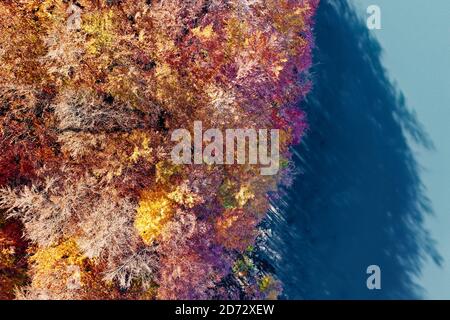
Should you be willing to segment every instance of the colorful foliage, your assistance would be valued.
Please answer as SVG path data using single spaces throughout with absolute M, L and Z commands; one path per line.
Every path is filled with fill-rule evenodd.
M 259 234 L 258 227 L 269 207 L 268 194 L 277 192 L 277 186 L 289 176 L 290 146 L 301 138 L 306 128 L 304 113 L 296 107 L 310 88 L 307 69 L 311 66 L 312 19 L 319 0 L 179 0 L 161 1 L 127 0 L 118 1 L 98 0 L 59 1 L 55 0 L 0 1 L 0 178 L 0 299 L 152 299 L 275 298 L 279 292 L 278 282 L 266 272 L 247 262 L 240 262 Z M 175 165 L 170 161 L 171 131 L 180 128 L 192 128 L 195 120 L 211 128 L 275 128 L 281 131 L 282 171 L 276 176 L 261 176 L 256 165 Z

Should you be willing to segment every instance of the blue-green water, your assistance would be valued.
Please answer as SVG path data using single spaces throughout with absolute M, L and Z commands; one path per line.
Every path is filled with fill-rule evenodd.
M 417 0 L 379 0 L 375 2 L 382 8 L 382 29 L 374 32 L 384 51 L 383 62 L 390 75 L 398 84 L 405 96 L 408 107 L 415 113 L 435 146 L 432 151 L 414 147 L 416 157 L 422 169 L 420 173 L 424 187 L 432 205 L 434 215 L 427 218 L 426 223 L 428 230 L 437 243 L 436 247 L 443 258 L 442 266 L 437 266 L 429 261 L 424 267 L 418 281 L 424 288 L 424 297 L 431 299 L 450 299 L 450 233 L 448 232 L 450 224 L 450 143 L 448 136 L 450 124 L 450 0 L 435 0 L 428 2 Z M 356 10 L 362 13 L 374 1 L 368 0 L 352 0 L 356 5 Z
M 404 77 L 407 73 L 386 63 L 383 49 L 392 53 L 391 58 L 412 55 L 405 59 L 412 70 L 430 67 L 429 61 L 442 46 L 423 48 L 423 23 L 437 24 L 431 20 L 423 21 L 416 32 L 417 22 L 408 27 L 407 20 L 399 18 L 435 5 L 438 1 L 424 5 L 417 1 L 395 1 L 397 6 L 389 6 L 388 1 L 378 1 L 382 11 L 383 31 L 369 31 L 363 19 L 368 2 L 356 0 L 349 5 L 345 0 L 322 0 L 317 17 L 315 61 L 312 74 L 316 86 L 302 107 L 308 112 L 310 129 L 303 143 L 296 148 L 296 161 L 300 172 L 284 203 L 277 203 L 278 211 L 272 215 L 269 224 L 273 233 L 270 247 L 277 275 L 284 283 L 285 297 L 292 299 L 388 299 L 441 298 L 450 292 L 450 284 L 438 287 L 429 270 L 439 270 L 442 283 L 449 279 L 450 271 L 445 264 L 450 244 L 450 238 L 433 225 L 436 218 L 448 223 L 449 199 L 442 199 L 442 188 L 446 187 L 428 176 L 423 167 L 439 165 L 420 155 L 437 154 L 444 160 L 450 149 L 441 142 L 446 140 L 445 131 L 428 130 L 434 123 L 428 115 L 447 101 L 442 117 L 448 120 L 435 119 L 440 126 L 450 123 L 448 94 L 439 91 L 448 79 L 448 72 L 427 70 L 423 78 L 408 79 L 408 96 L 403 93 L 401 83 L 394 85 L 392 79 Z M 366 267 L 373 264 L 380 265 L 382 290 L 368 290 L 366 284 Z M 399 45 L 405 38 L 394 39 L 396 25 L 417 34 L 417 51 Z M 429 100 L 430 112 L 423 106 L 418 106 L 430 92 L 439 96 Z M 388 42 L 388 48 L 382 48 L 379 37 Z M 446 176 L 450 180 L 449 171 L 442 170 L 441 175 Z M 435 79 L 428 78 L 430 72 L 435 73 Z M 427 126 L 423 125 L 422 118 L 428 119 Z M 444 61 L 440 67 L 448 66 L 448 61 Z M 411 4 L 420 6 L 412 11 Z M 396 66 L 395 59 L 389 62 Z M 431 32 L 439 32 L 431 27 Z

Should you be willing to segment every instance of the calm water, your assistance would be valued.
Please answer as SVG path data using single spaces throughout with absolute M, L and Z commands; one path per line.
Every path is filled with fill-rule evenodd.
M 419 165 L 411 148 L 411 141 L 425 150 L 433 150 L 433 144 L 413 115 L 408 111 L 403 94 L 393 86 L 381 63 L 381 47 L 345 0 L 322 1 L 317 18 L 315 64 L 313 68 L 314 89 L 302 107 L 308 112 L 310 130 L 303 143 L 295 149 L 297 166 L 301 171 L 285 200 L 276 203 L 277 209 L 270 217 L 269 226 L 272 230 L 269 254 L 277 275 L 283 281 L 285 298 L 298 299 L 357 299 L 422 298 L 424 293 L 416 281 L 427 259 L 440 265 L 441 259 L 425 227 L 424 220 L 432 210 L 421 180 Z M 373 264 L 379 265 L 382 272 L 382 290 L 369 291 L 366 286 L 366 268 Z

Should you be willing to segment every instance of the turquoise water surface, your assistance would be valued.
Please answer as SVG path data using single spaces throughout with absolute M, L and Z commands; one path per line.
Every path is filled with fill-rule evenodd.
M 270 247 L 276 273 L 283 282 L 285 298 L 298 299 L 431 299 L 450 298 L 450 167 L 450 144 L 449 140 L 450 116 L 450 1 L 389 0 L 322 0 L 317 18 L 316 29 L 317 44 L 312 75 L 315 87 L 302 107 L 308 112 L 310 129 L 302 144 L 294 150 L 300 172 L 293 186 L 288 190 L 285 202 L 278 202 L 269 222 L 272 233 Z M 365 23 L 367 5 L 379 4 L 382 15 L 382 30 L 368 30 Z M 366 285 L 368 265 L 380 265 L 382 290 L 369 290 Z

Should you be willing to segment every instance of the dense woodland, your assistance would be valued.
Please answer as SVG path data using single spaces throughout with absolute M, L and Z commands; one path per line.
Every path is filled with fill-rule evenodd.
M 271 198 L 278 196 L 280 186 L 290 184 L 294 171 L 289 148 L 300 140 L 306 128 L 306 117 L 299 107 L 311 86 L 308 70 L 311 64 L 312 19 L 319 0 L 76 0 L 5 0 L 0 4 L 0 299 L 274 299 L 282 289 L 275 276 L 258 267 L 253 260 L 254 242 L 261 233 L 258 227 L 268 212 Z M 257 165 L 175 165 L 170 161 L 171 131 L 177 128 L 192 128 L 194 121 L 202 121 L 207 128 L 274 128 L 280 130 L 281 170 L 276 176 L 262 176 Z

